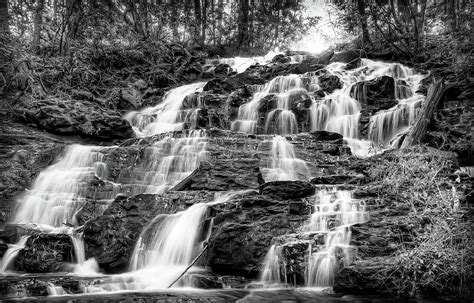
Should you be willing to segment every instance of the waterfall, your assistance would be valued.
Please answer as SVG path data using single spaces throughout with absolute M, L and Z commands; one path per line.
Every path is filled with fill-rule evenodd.
M 259 111 L 262 106 L 267 106 L 271 107 L 276 106 L 276 108 L 270 111 L 266 119 L 267 123 L 265 128 L 269 130 L 271 122 L 275 124 L 272 133 L 283 134 L 290 134 L 298 132 L 297 124 L 295 115 L 291 110 L 292 103 L 298 99 L 303 91 L 304 85 L 302 79 L 296 75 L 291 75 L 287 76 L 278 76 L 265 85 L 254 94 L 250 102 L 240 106 L 237 119 L 231 125 L 231 130 L 252 134 L 258 133 L 258 129 Z M 266 97 L 276 97 L 276 104 L 272 104 L 272 100 Z M 265 100 L 268 104 L 262 104 Z
M 0 273 L 4 273 L 8 270 L 9 270 L 13 269 L 15 260 L 19 252 L 24 248 L 29 237 L 30 236 L 22 236 L 20 240 L 15 244 L 10 244 L 7 250 L 6 250 L 0 263 Z
M 263 86 L 257 88 L 251 100 L 239 107 L 237 119 L 230 125 L 232 130 L 250 134 L 257 134 L 261 133 L 286 135 L 306 131 L 312 131 L 325 130 L 342 134 L 354 154 L 361 156 L 366 156 L 374 152 L 372 147 L 380 145 L 384 148 L 390 147 L 389 142 L 413 123 L 416 117 L 417 108 L 424 99 L 423 95 L 416 93 L 424 76 L 416 73 L 411 69 L 396 63 L 387 63 L 374 61 L 367 59 L 361 59 L 359 67 L 352 69 L 346 69 L 346 64 L 336 62 L 326 66 L 325 71 L 309 72 L 303 75 L 278 76 Z M 364 84 L 360 90 L 355 84 L 359 82 L 372 80 L 384 76 L 394 77 L 394 89 L 393 93 L 398 104 L 389 109 L 381 110 L 370 117 L 367 139 L 362 138 L 359 127 L 362 107 L 358 100 L 366 100 L 368 92 Z M 309 110 L 309 129 L 304 121 L 298 121 L 295 112 Z M 332 82 L 335 75 L 340 81 L 340 86 L 336 85 L 332 91 L 321 93 L 327 82 Z M 312 102 L 308 109 L 304 108 L 307 99 Z
M 96 175 L 103 173 L 103 166 L 102 155 L 95 146 L 87 146 L 74 144 L 67 147 L 64 154 L 57 163 L 50 166 L 40 173 L 34 182 L 32 189 L 27 192 L 19 201 L 19 207 L 13 218 L 12 223 L 19 224 L 28 224 L 32 223 L 42 225 L 57 227 L 61 227 L 63 223 L 72 224 L 76 224 L 75 215 L 86 201 L 80 196 L 88 181 Z
M 195 108 L 185 109 L 183 107 L 183 102 L 187 96 L 195 92 L 201 91 L 207 82 L 199 82 L 191 84 L 184 85 L 171 90 L 167 92 L 162 102 L 152 107 L 148 107 L 139 111 L 134 111 L 127 113 L 124 117 L 132 126 L 138 137 L 150 136 L 156 134 L 174 131 L 179 131 L 184 129 L 184 125 L 186 122 L 191 123 L 189 117 L 193 115 L 188 112 L 192 112 L 196 110 Z
M 170 215 L 158 215 L 144 230 L 138 241 L 131 259 L 131 270 L 136 270 L 149 267 L 163 266 L 164 268 L 178 266 L 185 266 L 189 264 L 202 247 L 201 239 L 203 234 L 202 225 L 207 209 L 207 204 L 195 204 L 185 211 Z
M 46 287 L 47 285 L 47 291 L 49 296 L 56 296 L 63 295 L 67 294 L 65 290 L 64 290 L 62 286 L 58 286 L 50 282 L 47 282 Z
M 311 245 L 309 249 L 309 257 L 306 282 L 307 286 L 332 286 L 335 275 L 339 269 L 350 264 L 355 252 L 355 247 L 350 246 L 351 233 L 350 226 L 355 224 L 367 222 L 368 218 L 365 208 L 365 202 L 353 199 L 351 191 L 335 191 L 319 191 L 315 197 L 315 211 L 312 215 L 310 222 L 305 228 L 308 233 L 315 233 L 324 235 L 324 243 L 317 243 L 315 253 Z
M 266 255 L 263 264 L 264 268 L 261 274 L 260 281 L 264 284 L 273 284 L 282 282 L 282 275 L 284 278 L 286 284 L 286 274 L 284 269 L 282 274 L 281 268 L 285 269 L 281 256 L 281 247 L 275 246 L 277 245 L 272 245 Z
M 143 192 L 148 193 L 162 193 L 177 184 L 195 170 L 198 166 L 200 162 L 207 159 L 206 145 L 207 141 L 203 131 L 195 130 L 184 136 L 176 138 L 168 136 L 157 142 L 147 149 L 146 157 L 147 163 L 143 170 L 144 176 L 142 183 L 144 187 Z
M 263 177 L 265 181 L 290 180 L 308 180 L 310 177 L 310 173 L 306 163 L 302 160 L 297 158 L 292 144 L 283 137 L 281 136 L 276 136 L 272 138 L 271 154 L 268 166 L 261 169 Z

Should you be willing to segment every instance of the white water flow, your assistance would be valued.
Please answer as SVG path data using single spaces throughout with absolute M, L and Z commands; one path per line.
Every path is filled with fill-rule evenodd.
M 286 273 L 285 269 L 286 267 L 281 257 L 281 247 L 274 245 L 272 245 L 266 255 L 264 261 L 263 266 L 263 270 L 259 279 L 261 283 L 269 285 L 281 283 L 284 280 L 286 284 Z
M 86 290 L 91 293 L 130 290 L 146 290 L 167 288 L 177 279 L 202 251 L 209 237 L 212 226 L 212 219 L 208 217 L 209 206 L 227 202 L 233 197 L 250 191 L 235 191 L 220 195 L 216 194 L 213 202 L 195 204 L 183 211 L 173 214 L 161 214 L 155 217 L 143 230 L 136 244 L 130 263 L 130 272 L 124 274 L 111 276 L 100 284 L 88 286 Z M 173 286 L 193 286 L 192 273 L 203 272 L 205 268 L 199 267 L 199 261 L 187 271 L 187 273 Z
M 41 228 L 43 226 L 48 229 L 52 227 L 58 228 L 63 226 L 63 224 L 74 225 L 77 223 L 75 217 L 76 211 L 77 213 L 86 201 L 81 195 L 86 188 L 87 182 L 91 180 L 95 175 L 99 176 L 103 174 L 104 169 L 104 164 L 102 160 L 103 155 L 99 152 L 95 146 L 87 146 L 75 144 L 67 147 L 64 154 L 57 163 L 50 166 L 40 173 L 36 179 L 32 187 L 19 201 L 19 207 L 13 218 L 12 223 L 19 224 L 35 224 Z
M 187 109 L 183 108 L 183 102 L 188 95 L 201 91 L 207 82 L 198 82 L 192 84 L 184 85 L 171 90 L 167 92 L 162 102 L 161 102 L 155 106 L 145 108 L 139 111 L 134 111 L 127 113 L 124 117 L 132 126 L 136 134 L 140 137 L 150 136 L 156 134 L 174 131 L 180 131 L 184 129 L 185 123 L 192 123 L 193 114 L 198 108 L 191 108 Z
M 306 282 L 307 286 L 332 286 L 334 281 L 335 274 L 343 267 L 350 265 L 356 252 L 356 247 L 350 246 L 351 232 L 350 226 L 354 224 L 363 223 L 368 221 L 368 214 L 365 209 L 365 202 L 353 199 L 351 191 L 342 191 L 334 190 L 332 191 L 319 191 L 315 197 L 315 210 L 306 229 L 308 233 L 322 234 L 324 237 L 324 243 L 318 243 L 309 247 L 309 259 L 307 271 L 307 278 Z
M 200 162 L 206 160 L 208 153 L 206 150 L 207 139 L 202 131 L 201 130 L 190 131 L 188 135 L 176 138 L 172 136 L 167 136 L 146 149 L 146 165 L 143 169 L 143 179 L 142 183 L 145 188 L 136 190 L 146 193 L 162 193 L 175 185 L 192 173 L 198 166 Z
M 264 107 L 270 109 L 266 115 L 264 131 L 269 133 L 284 134 L 293 134 L 298 132 L 298 127 L 296 117 L 291 108 L 295 102 L 305 97 L 306 93 L 302 79 L 296 75 L 290 75 L 288 76 L 278 76 L 265 85 L 253 95 L 252 100 L 248 103 L 242 105 L 239 109 L 237 119 L 231 125 L 232 130 L 251 134 L 262 133 L 259 129 L 259 111 Z
M 350 70 L 345 70 L 346 64 L 340 63 L 332 63 L 326 67 L 328 74 L 338 76 L 342 83 L 342 88 L 336 90 L 320 99 L 315 99 L 311 109 L 312 130 L 326 130 L 342 134 L 355 155 L 364 156 L 375 152 L 374 147 L 387 148 L 391 140 L 414 122 L 416 115 L 416 107 L 425 99 L 423 95 L 415 93 L 418 89 L 421 81 L 425 76 L 416 73 L 411 69 L 397 63 L 387 63 L 374 61 L 366 59 L 361 59 L 360 67 Z M 360 90 L 354 89 L 352 96 L 351 91 L 354 84 L 363 81 L 369 81 L 383 76 L 389 76 L 395 79 L 394 94 L 398 104 L 390 109 L 379 111 L 370 117 L 368 139 L 361 140 L 359 126 L 361 104 L 355 98 L 361 101 L 366 100 L 367 96 L 366 85 Z M 313 80 L 319 87 L 319 77 Z
M 30 236 L 22 236 L 20 240 L 15 244 L 10 244 L 9 243 L 8 248 L 5 252 L 3 257 L 0 263 L 0 273 L 5 273 L 10 270 L 14 270 L 14 263 L 18 254 L 20 250 L 24 248 L 29 237 Z
M 257 88 L 250 102 L 240 106 L 236 120 L 231 125 L 232 130 L 250 134 L 294 134 L 299 132 L 325 130 L 342 134 L 355 155 L 365 156 L 373 153 L 376 147 L 385 148 L 390 147 L 390 141 L 412 124 L 415 120 L 417 108 L 424 99 L 423 95 L 416 93 L 424 76 L 416 73 L 411 69 L 397 63 L 386 63 L 362 59 L 358 67 L 347 71 L 345 63 L 333 63 L 327 66 L 324 71 L 311 72 L 303 75 L 278 76 L 263 86 Z M 395 84 L 393 88 L 394 98 L 398 104 L 389 109 L 380 111 L 371 116 L 368 128 L 367 138 L 362 137 L 360 131 L 361 110 L 362 106 L 359 101 L 364 102 L 367 97 L 367 89 L 365 85 L 360 85 L 361 89 L 352 86 L 359 82 L 373 80 L 383 76 L 389 76 L 394 78 Z M 321 90 L 328 76 L 337 76 L 341 82 L 341 88 L 336 89 L 330 93 L 324 93 L 322 97 L 314 93 Z M 310 121 L 297 121 L 296 112 L 309 111 Z M 304 108 L 305 101 L 309 99 L 312 105 L 308 108 Z
M 56 296 L 65 295 L 68 293 L 62 288 L 64 287 L 60 286 L 54 284 L 50 282 L 47 282 L 46 287 L 47 285 L 47 291 L 49 296 Z
M 306 164 L 303 160 L 297 158 L 293 146 L 286 138 L 276 135 L 271 142 L 271 154 L 268 162 L 267 167 L 261 168 L 262 175 L 265 181 L 300 180 L 304 180 L 306 181 L 310 179 L 310 172 Z

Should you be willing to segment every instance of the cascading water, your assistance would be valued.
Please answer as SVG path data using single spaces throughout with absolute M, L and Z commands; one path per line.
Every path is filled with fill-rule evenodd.
M 416 93 L 424 76 L 400 64 L 378 62 L 361 58 L 359 67 L 352 69 L 346 69 L 346 64 L 336 62 L 329 65 L 322 71 L 311 72 L 301 75 L 278 76 L 265 85 L 257 89 L 250 102 L 240 106 L 237 118 L 231 125 L 231 130 L 252 134 L 264 133 L 269 134 L 293 134 L 304 131 L 312 131 L 325 130 L 342 134 L 355 155 L 364 156 L 370 154 L 369 147 L 381 145 L 385 148 L 390 141 L 398 134 L 413 123 L 416 116 L 416 109 L 424 99 L 423 95 Z M 362 140 L 359 127 L 362 107 L 360 103 L 367 100 L 366 91 L 363 81 L 370 81 L 383 76 L 389 76 L 394 78 L 393 94 L 398 104 L 389 109 L 380 111 L 370 117 L 368 138 Z M 323 80 L 336 75 L 340 82 L 340 88 L 336 88 L 322 97 L 314 92 L 322 90 Z M 310 100 L 311 105 L 309 109 L 310 123 L 296 119 L 295 112 L 302 111 L 306 100 Z M 267 111 L 265 119 L 260 118 Z
M 350 245 L 351 234 L 350 226 L 368 221 L 368 215 L 365 209 L 365 205 L 363 201 L 353 199 L 351 191 L 346 191 L 334 189 L 332 191 L 324 190 L 318 191 L 314 197 L 315 205 L 315 211 L 312 215 L 309 223 L 303 227 L 303 235 L 310 236 L 308 252 L 308 264 L 306 270 L 306 286 L 312 287 L 316 286 L 321 287 L 325 287 L 332 286 L 335 275 L 341 268 L 350 264 L 353 256 L 355 256 L 356 248 Z M 287 260 L 282 255 L 282 251 L 283 245 L 287 245 L 292 243 L 280 243 L 280 245 L 272 245 L 269 250 L 264 260 L 260 282 L 266 285 L 280 283 L 287 283 L 286 264 Z
M 280 76 L 276 77 L 254 94 L 252 100 L 239 108 L 238 116 L 231 126 L 231 130 L 252 134 L 258 133 L 259 110 L 262 106 L 266 106 L 270 108 L 276 107 L 270 111 L 267 116 L 265 130 L 270 133 L 285 134 L 293 134 L 298 132 L 298 128 L 295 114 L 290 110 L 293 103 L 302 97 L 302 92 L 305 96 L 303 80 L 298 76 L 292 75 L 287 76 Z M 277 102 L 270 98 L 273 96 Z
M 324 235 L 324 243 L 317 243 L 314 253 L 312 245 L 309 249 L 309 256 L 306 285 L 309 286 L 332 286 L 336 272 L 343 267 L 349 265 L 356 248 L 350 245 L 351 233 L 350 226 L 355 224 L 367 222 L 368 218 L 363 201 L 353 199 L 351 191 L 319 191 L 315 197 L 315 210 L 306 229 L 308 233 L 315 233 Z M 341 260 L 338 256 L 342 256 Z
M 285 266 L 283 262 L 280 257 L 281 251 L 281 247 L 275 246 L 277 245 L 272 245 L 266 255 L 264 261 L 264 265 L 262 273 L 261 272 L 260 282 L 264 284 L 276 284 L 282 282 L 281 277 L 286 278 L 286 273 L 284 272 Z M 281 271 L 283 267 L 283 272 Z
M 29 237 L 30 236 L 22 236 L 20 240 L 15 244 L 10 244 L 7 250 L 6 250 L 0 263 L 0 273 L 4 273 L 8 271 L 13 269 L 13 264 L 20 250 L 24 248 Z
M 162 193 L 179 182 L 186 177 L 196 169 L 201 161 L 204 161 L 207 157 L 206 147 L 207 141 L 203 131 L 196 130 L 190 132 L 189 135 L 179 138 L 175 138 L 168 136 L 152 145 L 147 151 L 146 158 L 147 165 L 144 169 L 144 177 L 143 184 L 145 188 L 140 191 L 146 193 Z
M 136 244 L 130 263 L 130 272 L 121 275 L 111 276 L 101 284 L 88 286 L 86 291 L 91 293 L 112 291 L 156 289 L 166 288 L 177 279 L 202 251 L 212 228 L 212 221 L 208 216 L 209 206 L 227 202 L 232 198 L 249 191 L 235 191 L 220 195 L 216 194 L 213 202 L 195 204 L 183 211 L 171 215 L 161 214 L 154 218 L 143 230 Z M 205 271 L 198 266 L 193 266 L 187 273 L 176 285 L 189 286 L 193 285 L 192 275 L 188 276 L 189 273 Z
M 67 294 L 63 287 L 62 286 L 58 286 L 50 282 L 47 282 L 46 287 L 47 285 L 47 291 L 49 296 L 56 296 L 65 295 Z
M 12 221 L 15 224 L 33 224 L 50 226 L 58 228 L 65 224 L 76 224 L 75 217 L 76 212 L 82 207 L 85 201 L 81 194 L 89 180 L 95 176 L 103 174 L 103 167 L 102 154 L 98 152 L 95 146 L 87 146 L 74 144 L 67 147 L 64 154 L 57 163 L 52 165 L 40 173 L 36 179 L 31 190 L 19 201 L 19 207 Z
M 162 133 L 174 131 L 180 131 L 184 129 L 184 124 L 187 122 L 191 122 L 192 113 L 198 109 L 194 108 L 183 109 L 183 102 L 187 96 L 195 92 L 201 91 L 207 82 L 198 82 L 192 84 L 184 85 L 171 90 L 166 94 L 162 102 L 155 106 L 146 108 L 139 111 L 133 111 L 126 114 L 124 118 L 130 122 L 136 134 L 140 137 L 149 136 Z
M 272 139 L 271 154 L 268 160 L 269 164 L 265 168 L 261 168 L 262 175 L 265 181 L 298 180 L 309 180 L 310 176 L 309 170 L 306 164 L 303 160 L 297 158 L 293 147 L 291 143 L 281 136 L 276 136 Z

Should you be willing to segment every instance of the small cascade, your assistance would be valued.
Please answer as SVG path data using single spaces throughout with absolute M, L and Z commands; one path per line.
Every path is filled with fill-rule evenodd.
M 6 250 L 0 263 L 0 273 L 5 273 L 9 270 L 13 270 L 14 268 L 14 263 L 17 256 L 20 251 L 24 248 L 29 237 L 30 236 L 22 236 L 19 241 L 15 244 L 10 244 L 7 250 Z
M 282 277 L 284 277 L 286 284 L 286 275 L 285 270 L 286 266 L 284 266 L 283 261 L 280 256 L 281 254 L 281 247 L 275 246 L 277 245 L 272 245 L 266 255 L 264 261 L 262 274 L 261 272 L 260 282 L 264 284 L 270 284 L 282 283 Z M 283 267 L 283 272 L 281 271 Z
M 162 102 L 155 106 L 146 108 L 139 111 L 134 111 L 127 113 L 124 117 L 132 126 L 137 136 L 142 137 L 173 131 L 180 131 L 184 129 L 184 123 L 192 123 L 193 113 L 198 109 L 194 107 L 185 109 L 183 104 L 187 96 L 197 92 L 201 91 L 207 82 L 198 82 L 196 83 L 190 84 L 178 87 L 167 92 Z
M 50 282 L 47 282 L 47 291 L 49 296 L 55 296 L 66 295 L 67 293 L 63 288 L 62 286 L 58 286 Z
M 70 237 L 71 241 L 73 245 L 74 253 L 74 258 L 76 265 L 75 264 L 75 270 L 77 269 L 76 268 L 82 266 L 82 264 L 86 261 L 85 254 L 85 248 L 84 241 L 82 233 L 80 234 L 71 234 Z
M 132 256 L 130 269 L 135 270 L 152 267 L 157 267 L 170 268 L 178 266 L 185 266 L 191 263 L 193 257 L 197 255 L 202 248 L 203 224 L 207 210 L 207 204 L 195 204 L 185 211 L 170 215 L 159 215 L 144 229 L 136 246 Z
M 199 255 L 203 250 L 212 230 L 212 219 L 208 218 L 209 206 L 224 203 L 237 196 L 245 194 L 253 190 L 233 191 L 222 194 L 216 194 L 212 202 L 195 204 L 183 211 L 173 214 L 161 214 L 154 218 L 143 230 L 137 242 L 131 259 L 128 273 L 111 276 L 102 283 L 86 287 L 86 292 L 92 293 L 129 290 L 146 290 L 166 288 L 172 284 Z M 193 273 L 206 271 L 199 265 L 199 261 L 187 271 L 187 273 L 173 286 L 194 286 Z
M 293 104 L 299 100 L 304 100 L 306 93 L 302 79 L 296 75 L 290 75 L 288 76 L 278 76 L 272 80 L 256 92 L 250 102 L 243 105 L 239 108 L 237 120 L 231 123 L 231 130 L 252 134 L 259 133 L 258 129 L 259 111 L 261 107 L 272 108 L 269 112 L 265 120 L 265 133 L 290 134 L 298 133 L 298 128 L 295 114 L 291 110 Z
M 56 164 L 50 166 L 39 174 L 34 183 L 32 189 L 27 192 L 25 196 L 20 199 L 19 203 L 19 207 L 11 223 L 20 224 L 33 224 L 61 227 L 64 223 L 76 225 L 75 216 L 76 212 L 83 206 L 84 200 L 81 194 L 89 180 L 96 176 L 104 173 L 102 157 L 104 156 L 97 151 L 97 147 L 74 144 L 67 147 L 65 153 Z
M 268 182 L 270 181 L 293 180 L 308 180 L 310 177 L 310 173 L 306 163 L 302 160 L 297 158 L 292 144 L 285 138 L 281 136 L 276 136 L 272 139 L 271 154 L 267 167 L 261 169 L 264 180 Z
M 278 76 L 263 86 L 255 86 L 255 91 L 251 100 L 247 103 L 240 106 L 236 120 L 231 125 L 232 130 L 250 134 L 277 134 L 286 135 L 300 132 L 325 130 L 342 134 L 354 154 L 361 156 L 366 156 L 375 152 L 374 147 L 379 146 L 383 149 L 390 147 L 390 142 L 414 122 L 418 108 L 424 99 L 423 95 L 416 93 L 424 76 L 400 64 L 378 62 L 367 59 L 361 59 L 357 68 L 346 69 L 346 64 L 336 62 L 328 65 L 325 69 L 300 75 Z M 363 102 L 367 100 L 367 88 L 364 81 L 376 80 L 383 76 L 393 77 L 393 88 L 394 102 L 398 104 L 388 109 L 380 110 L 369 118 L 362 115 Z M 362 134 L 361 123 L 365 123 L 366 118 L 368 123 L 366 127 L 368 134 Z M 327 92 L 328 83 L 335 86 Z M 306 121 L 307 111 L 310 121 Z M 307 104 L 309 99 L 309 109 Z
M 323 243 L 319 243 L 309 248 L 309 257 L 306 282 L 307 286 L 332 286 L 336 272 L 343 267 L 348 266 L 355 254 L 356 248 L 350 245 L 351 233 L 350 225 L 363 223 L 368 220 L 364 202 L 353 199 L 351 191 L 337 191 L 339 190 L 327 191 L 318 191 L 315 197 L 315 211 L 312 216 L 309 224 L 305 228 L 307 232 L 313 234 L 315 233 L 323 235 Z
M 206 160 L 207 156 L 206 148 L 207 140 L 202 130 L 189 131 L 189 135 L 176 138 L 169 136 L 155 143 L 148 149 L 145 156 L 147 159 L 147 166 L 143 168 L 144 177 L 142 182 L 144 189 L 137 189 L 145 193 L 162 193 L 177 184 L 195 170 L 198 166 L 200 162 Z

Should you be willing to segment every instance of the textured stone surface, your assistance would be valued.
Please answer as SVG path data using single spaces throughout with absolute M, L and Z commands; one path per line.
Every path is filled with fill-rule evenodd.
M 59 234 L 40 234 L 38 235 L 33 235 L 29 237 L 24 248 L 19 253 L 15 262 L 16 267 L 18 270 L 33 273 L 38 273 L 55 272 L 64 270 L 65 262 L 72 262 L 73 248 L 69 235 Z

